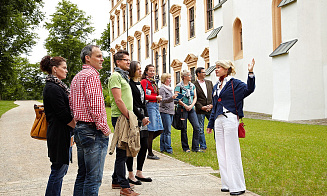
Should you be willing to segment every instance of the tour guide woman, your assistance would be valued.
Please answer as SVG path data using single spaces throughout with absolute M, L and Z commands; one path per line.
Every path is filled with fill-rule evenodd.
M 242 164 L 240 146 L 238 136 L 238 129 L 239 121 L 238 117 L 241 118 L 244 116 L 243 111 L 243 100 L 255 90 L 255 78 L 253 72 L 255 62 L 253 58 L 252 64 L 248 64 L 248 79 L 246 84 L 241 81 L 230 76 L 235 74 L 235 68 L 232 62 L 227 60 L 223 60 L 216 62 L 216 76 L 219 77 L 219 80 L 213 89 L 213 107 L 206 132 L 211 133 L 213 128 L 215 132 L 216 148 L 222 184 L 221 192 L 230 192 L 230 195 L 240 195 L 245 193 L 246 188 Z M 232 86 L 233 84 L 236 103 L 237 107 L 237 112 L 234 100 Z
M 48 155 L 52 163 L 51 168 L 51 172 L 49 178 L 45 195 L 48 196 L 60 196 L 63 178 L 67 172 L 69 161 L 71 157 L 71 133 L 76 124 L 74 120 L 70 109 L 68 96 L 70 92 L 69 88 L 61 80 L 66 78 L 67 70 L 66 60 L 61 57 L 56 57 L 44 56 L 40 63 L 40 69 L 49 74 L 46 78 L 46 84 L 43 93 L 43 101 L 45 110 L 46 118 L 49 123 L 47 131 L 47 137 Z

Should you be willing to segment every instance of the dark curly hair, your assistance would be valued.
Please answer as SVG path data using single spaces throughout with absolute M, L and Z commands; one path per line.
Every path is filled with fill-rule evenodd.
M 43 57 L 40 63 L 40 67 L 41 71 L 46 72 L 49 74 L 52 74 L 52 67 L 54 66 L 58 67 L 62 62 L 66 62 L 66 59 L 62 57 L 58 56 L 54 57 L 48 56 L 44 56 L 46 57 Z

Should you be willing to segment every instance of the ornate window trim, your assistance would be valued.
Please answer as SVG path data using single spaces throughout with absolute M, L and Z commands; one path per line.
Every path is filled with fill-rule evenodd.
M 127 41 L 126 40 L 122 40 L 121 42 L 121 46 L 122 46 L 125 51 L 127 47 Z
M 177 59 L 174 59 L 170 65 L 170 67 L 172 67 L 174 71 L 174 77 L 173 75 L 175 83 L 174 87 L 175 86 L 176 86 L 181 79 L 180 76 L 181 71 L 182 67 L 182 65 L 183 63 Z M 177 79 L 177 73 L 179 73 L 179 77 Z
M 204 59 L 205 63 L 205 69 L 208 69 L 210 67 L 209 62 L 210 64 L 209 51 L 209 47 L 206 47 L 203 51 L 201 55 L 200 56 Z

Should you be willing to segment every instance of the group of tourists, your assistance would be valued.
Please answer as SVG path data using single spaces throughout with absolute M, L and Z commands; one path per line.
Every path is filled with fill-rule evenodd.
M 219 166 L 222 182 L 221 192 L 230 192 L 230 196 L 243 194 L 246 190 L 242 164 L 240 147 L 238 139 L 238 119 L 243 117 L 243 99 L 254 91 L 255 85 L 255 78 L 253 73 L 254 59 L 248 66 L 249 73 L 247 84 L 232 77 L 235 73 L 235 67 L 231 61 L 216 61 L 216 75 L 220 79 L 214 87 L 211 81 L 205 79 L 206 75 L 205 69 L 201 67 L 196 69 L 197 80 L 192 84 L 191 79 L 191 73 L 184 69 L 181 74 L 181 81 L 174 89 L 171 85 L 171 75 L 167 73 L 162 74 L 160 89 L 155 78 L 155 67 L 151 64 L 147 65 L 142 73 L 140 62 L 131 60 L 128 52 L 124 50 L 118 50 L 113 59 L 115 68 L 109 79 L 108 84 L 111 109 L 111 123 L 115 130 L 109 151 L 109 155 L 115 151 L 116 156 L 112 178 L 112 189 L 120 189 L 120 195 L 140 195 L 133 190 L 134 185 L 140 185 L 144 182 L 152 182 L 151 178 L 143 175 L 142 171 L 145 159 L 160 160 L 158 156 L 154 154 L 152 148 L 153 140 L 160 135 L 160 151 L 166 153 L 173 154 L 171 142 L 171 128 L 176 106 L 182 111 L 181 119 L 184 125 L 181 131 L 181 146 L 185 153 L 195 152 L 204 153 L 207 148 L 204 131 L 204 121 L 206 117 L 209 121 L 206 131 L 210 134 L 214 129 Z M 88 45 L 82 49 L 80 57 L 83 63 L 83 68 L 72 80 L 70 88 L 61 80 L 66 79 L 67 69 L 66 60 L 61 57 L 44 56 L 40 64 L 41 70 L 48 73 L 43 94 L 43 100 L 47 120 L 49 124 L 47 134 L 48 155 L 52 164 L 51 170 L 45 195 L 60 195 L 63 178 L 67 172 L 72 155 L 72 136 L 77 148 L 78 170 L 74 188 L 74 196 L 81 196 L 98 195 L 100 185 L 101 185 L 105 160 L 108 150 L 110 129 L 107 123 L 107 117 L 101 83 L 98 70 L 102 69 L 103 58 L 102 53 L 98 46 Z M 187 133 L 187 118 L 193 127 L 193 134 L 191 150 L 189 147 Z M 133 157 L 137 157 L 137 165 L 135 175 L 133 171 Z M 126 175 L 126 166 L 128 171 Z

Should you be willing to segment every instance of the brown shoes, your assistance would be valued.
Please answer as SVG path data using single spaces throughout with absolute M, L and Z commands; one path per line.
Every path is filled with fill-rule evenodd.
M 112 184 L 112 189 L 121 189 L 122 187 L 118 184 Z M 133 189 L 134 189 L 134 185 L 132 184 L 130 184 L 130 188 Z
M 123 195 L 126 196 L 134 196 L 141 195 L 135 192 L 129 188 L 121 188 L 120 193 L 121 196 Z

